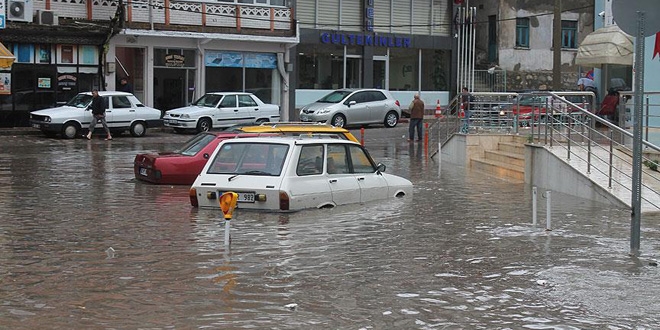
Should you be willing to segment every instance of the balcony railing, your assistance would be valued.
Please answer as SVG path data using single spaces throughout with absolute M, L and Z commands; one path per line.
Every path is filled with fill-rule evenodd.
M 254 29 L 272 31 L 294 31 L 293 8 L 230 4 L 211 1 L 161 0 L 124 0 L 126 27 L 135 27 L 147 24 L 161 30 L 172 29 L 176 30 L 183 27 L 187 30 L 198 28 L 225 28 L 235 29 L 239 32 L 243 29 Z M 118 0 L 35 0 L 33 9 L 52 10 L 61 18 L 81 19 L 85 20 L 108 21 L 115 16 L 118 3 Z

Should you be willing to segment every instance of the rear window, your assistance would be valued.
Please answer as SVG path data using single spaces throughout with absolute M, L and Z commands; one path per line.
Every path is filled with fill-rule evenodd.
M 215 139 L 216 139 L 216 135 L 205 133 L 196 136 L 191 139 L 179 150 L 174 152 L 177 153 L 188 156 L 193 156 L 195 155 Z
M 247 175 L 270 176 L 278 176 L 282 173 L 283 164 L 289 149 L 289 145 L 285 144 L 267 143 L 225 143 L 221 147 L 208 169 L 207 173 L 212 174 L 228 174 Z

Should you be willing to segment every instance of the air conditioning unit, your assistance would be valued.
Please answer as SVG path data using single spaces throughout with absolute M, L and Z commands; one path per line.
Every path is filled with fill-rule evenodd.
M 56 13 L 54 11 L 48 10 L 37 10 L 36 13 L 35 18 L 38 24 L 45 25 L 58 25 L 58 16 L 54 14 Z
M 11 21 L 32 22 L 33 20 L 33 0 L 7 0 L 7 20 Z

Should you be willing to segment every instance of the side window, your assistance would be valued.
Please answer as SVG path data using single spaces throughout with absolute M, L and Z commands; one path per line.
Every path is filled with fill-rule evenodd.
M 371 101 L 381 101 L 386 100 L 387 97 L 381 92 L 379 91 L 373 91 L 369 94 L 371 94 Z
M 220 104 L 220 107 L 235 108 L 236 106 L 236 95 L 226 95 L 222 100 Z
M 354 101 L 359 104 L 360 103 L 367 102 L 365 101 L 369 98 L 367 97 L 366 96 L 367 92 L 357 92 L 347 99 L 346 104 L 351 103 L 349 102 Z
M 240 107 L 244 107 L 257 106 L 257 103 L 248 95 L 238 95 L 239 108 Z
M 344 145 L 328 145 L 327 162 L 327 173 L 329 174 L 350 173 L 348 165 L 347 158 L 346 149 Z
M 112 99 L 113 108 L 115 109 L 120 108 L 131 108 L 132 106 L 131 102 L 130 102 L 126 96 L 113 96 Z
M 310 175 L 321 174 L 323 170 L 323 145 L 306 145 L 302 146 L 299 159 L 297 165 L 296 174 L 300 176 Z
M 353 167 L 353 173 L 375 173 L 376 169 L 368 153 L 362 148 L 358 146 L 353 145 L 349 146 L 351 160 Z

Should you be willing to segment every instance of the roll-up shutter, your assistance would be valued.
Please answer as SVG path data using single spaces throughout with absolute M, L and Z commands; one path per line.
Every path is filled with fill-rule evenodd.
M 452 14 L 451 7 L 449 4 L 449 0 L 432 0 L 434 9 L 433 16 L 433 21 L 434 25 L 433 30 L 433 35 L 440 36 L 450 36 L 452 29 Z
M 410 29 L 411 0 L 397 0 L 393 2 L 392 18 L 393 24 L 392 33 L 402 33 L 409 34 L 411 30 Z
M 338 28 L 339 22 L 339 0 L 319 0 L 318 5 L 318 22 L 321 26 L 318 27 L 321 29 L 336 29 L 341 30 Z
M 388 0 L 384 0 L 380 1 L 376 1 L 374 8 L 374 31 L 384 33 L 389 33 L 390 31 L 391 19 L 390 21 L 391 15 L 391 5 L 390 7 L 391 2 Z
M 341 0 L 341 23 L 342 25 L 341 30 L 352 31 L 361 31 L 364 24 L 362 13 L 363 12 L 362 5 L 362 1 L 352 0 Z
M 431 9 L 431 4 L 432 0 L 417 0 L 413 2 L 413 34 L 422 34 L 426 35 L 430 34 L 431 24 L 431 18 L 432 14 Z
M 296 18 L 299 23 L 301 28 L 314 28 L 315 20 L 315 9 L 316 3 L 315 5 L 316 0 L 298 0 L 296 3 L 296 13 L 295 11 Z

